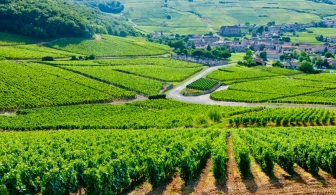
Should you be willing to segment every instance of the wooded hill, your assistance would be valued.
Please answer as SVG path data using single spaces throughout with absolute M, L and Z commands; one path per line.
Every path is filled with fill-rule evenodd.
M 95 33 L 108 34 L 119 36 L 126 36 L 128 35 L 135 36 L 136 32 L 131 27 L 126 25 L 124 21 L 120 21 L 112 16 L 88 7 L 61 0 L 41 0 L 37 1 L 15 0 L 0 0 L 0 31 L 11 32 L 31 36 L 41 37 L 45 38 L 65 36 L 90 37 Z

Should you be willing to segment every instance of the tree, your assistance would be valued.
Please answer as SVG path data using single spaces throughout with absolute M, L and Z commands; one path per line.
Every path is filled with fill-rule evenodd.
M 185 56 L 189 56 L 189 53 L 187 49 L 185 49 L 184 48 L 183 53 Z
M 331 52 L 327 52 L 323 55 L 327 58 L 334 58 L 334 56 Z
M 192 46 L 191 47 L 192 49 L 196 49 L 196 47 L 194 42 L 192 42 Z
M 54 58 L 50 56 L 44 56 L 46 57 L 42 57 L 42 61 L 54 61 Z
M 289 37 L 283 37 L 282 36 L 281 41 L 286 42 L 290 42 L 291 40 L 291 38 Z
M 267 60 L 267 52 L 265 51 L 262 52 L 261 51 L 259 55 L 260 57 L 261 58 L 265 61 Z
M 317 36 L 316 39 L 318 41 L 319 41 L 323 42 L 324 40 L 324 39 L 323 35 L 319 35 L 321 36 Z
M 167 19 L 170 20 L 172 19 L 171 15 L 167 15 Z
M 231 57 L 231 53 L 227 50 L 226 50 L 222 52 L 221 51 L 220 57 L 225 58 L 230 58 Z
M 299 70 L 303 71 L 301 72 L 309 73 L 313 73 L 314 71 L 314 70 L 313 66 L 311 62 L 304 61 L 304 63 L 303 61 L 299 67 Z
M 278 59 L 277 61 L 272 63 L 272 66 L 275 67 L 281 67 L 282 65 L 282 64 Z
M 260 26 L 257 30 L 257 33 L 262 34 L 264 30 L 264 26 Z
M 247 59 L 252 58 L 253 54 L 252 50 L 250 49 L 246 49 L 246 53 L 244 57 L 242 58 L 245 60 L 249 60 Z
M 206 47 L 207 51 L 211 51 L 212 49 L 210 45 L 208 43 L 207 49 Z

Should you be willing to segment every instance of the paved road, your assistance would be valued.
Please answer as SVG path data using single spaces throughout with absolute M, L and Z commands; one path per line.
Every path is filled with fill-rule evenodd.
M 211 67 L 202 72 L 179 86 L 178 86 L 169 92 L 167 96 L 176 100 L 184 102 L 199 104 L 217 105 L 226 106 L 262 106 L 270 108 L 282 108 L 280 107 L 291 108 L 331 108 L 336 109 L 336 106 L 329 105 L 325 105 L 303 104 L 286 104 L 264 103 L 251 103 L 237 102 L 215 101 L 211 99 L 210 98 L 210 94 L 208 94 L 197 96 L 185 96 L 181 95 L 181 91 L 186 88 L 187 85 L 195 81 L 220 68 L 227 67 L 228 67 L 234 64 L 230 64 L 228 65 L 224 65 L 215 67 Z M 216 91 L 229 89 L 228 88 L 228 86 L 223 86 L 219 88 Z

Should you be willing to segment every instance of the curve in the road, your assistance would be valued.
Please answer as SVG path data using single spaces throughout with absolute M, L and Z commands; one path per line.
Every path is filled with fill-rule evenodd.
M 336 109 L 336 106 L 330 105 L 324 105 L 302 104 L 286 104 L 264 103 L 250 103 L 238 102 L 216 101 L 211 99 L 209 94 L 202 95 L 198 96 L 185 96 L 181 94 L 181 91 L 186 88 L 186 86 L 195 81 L 199 79 L 220 68 L 232 66 L 234 64 L 230 64 L 226 65 L 218 66 L 215 67 L 211 67 L 202 72 L 179 86 L 178 86 L 169 92 L 167 96 L 169 98 L 189 103 L 202 104 L 214 105 L 229 106 L 248 106 L 253 107 L 258 106 L 262 106 L 270 108 L 331 108 Z M 216 90 L 217 91 L 221 90 L 225 90 L 229 87 L 227 85 Z

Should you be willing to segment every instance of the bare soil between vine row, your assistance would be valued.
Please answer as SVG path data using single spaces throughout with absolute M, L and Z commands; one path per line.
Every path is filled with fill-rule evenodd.
M 291 176 L 286 173 L 283 169 L 276 164 L 274 172 L 275 172 L 274 176 L 270 177 L 263 173 L 259 165 L 252 159 L 251 165 L 252 175 L 246 179 L 242 179 L 239 173 L 236 161 L 235 161 L 232 149 L 231 140 L 229 136 L 228 141 L 228 152 L 229 160 L 227 164 L 227 176 L 225 180 L 218 182 L 215 181 L 211 171 L 211 166 L 212 160 L 209 159 L 206 166 L 203 170 L 199 177 L 191 181 L 186 184 L 180 177 L 179 174 L 175 174 L 170 180 L 162 183 L 159 187 L 152 189 L 151 185 L 147 182 L 146 182 L 127 194 L 134 195 L 185 195 L 189 194 L 198 195 L 224 195 L 222 194 L 234 195 L 247 194 L 245 195 L 256 194 L 273 194 L 277 195 L 283 194 L 287 195 L 291 194 L 296 195 L 332 195 L 336 194 L 336 179 L 332 177 L 327 173 L 321 170 L 319 172 L 318 176 L 313 176 L 298 166 L 295 167 L 295 174 Z

